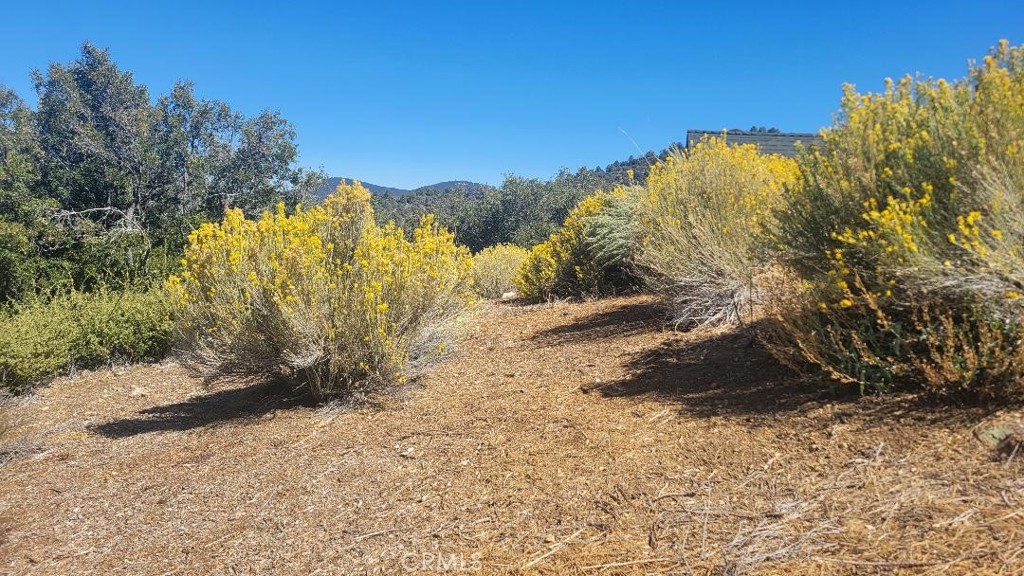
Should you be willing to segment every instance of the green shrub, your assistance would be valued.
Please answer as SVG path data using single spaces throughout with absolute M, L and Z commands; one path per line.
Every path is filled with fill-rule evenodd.
M 547 241 L 534 246 L 525 260 L 515 281 L 516 288 L 521 297 L 534 300 L 544 300 L 556 297 L 576 297 L 606 295 L 631 289 L 632 278 L 624 269 L 626 259 L 604 252 L 600 260 L 596 254 L 601 247 L 607 249 L 615 243 L 603 235 L 611 235 L 608 229 L 610 224 L 622 221 L 608 215 L 606 210 L 622 211 L 630 191 L 623 187 L 610 192 L 599 192 L 581 200 L 567 217 L 561 229 L 551 235 Z M 616 236 L 629 236 L 628 232 L 617 232 Z M 600 245 L 594 243 L 600 239 L 609 240 Z M 600 221 L 603 214 L 607 217 Z
M 0 218 L 0 307 L 11 300 L 22 297 L 31 290 L 33 282 L 30 261 L 32 253 L 32 247 L 28 232 L 23 225 Z
M 772 208 L 782 201 L 784 188 L 797 180 L 797 167 L 795 161 L 776 155 L 761 155 L 753 145 L 734 146 L 721 139 L 710 138 L 684 154 L 678 153 L 652 168 L 639 205 L 638 227 L 642 247 L 637 262 L 645 283 L 669 304 L 676 322 L 690 327 L 737 321 L 741 312 L 750 311 L 756 297 L 764 287 L 754 280 L 771 265 L 769 228 Z
M 637 223 L 638 200 L 642 190 L 633 188 L 606 197 L 604 205 L 598 213 L 584 220 L 583 236 L 585 245 L 594 261 L 605 273 L 609 284 L 618 287 L 631 287 L 640 284 L 635 274 L 634 267 L 639 247 L 639 231 Z
M 256 220 L 246 219 L 240 210 L 230 210 L 221 224 L 205 224 L 191 235 L 180 274 L 167 280 L 181 320 L 181 332 L 201 363 L 220 369 L 263 375 L 269 373 L 292 378 L 322 399 L 403 380 L 411 363 L 422 362 L 443 351 L 453 336 L 454 327 L 473 301 L 471 257 L 467 248 L 455 245 L 452 234 L 436 225 L 430 216 L 424 217 L 410 240 L 395 226 L 374 225 L 369 191 L 358 184 L 343 183 L 322 204 L 305 212 L 300 208 L 288 216 L 283 207 Z
M 474 285 L 476 290 L 482 297 L 491 299 L 499 298 L 504 294 L 514 289 L 514 281 L 524 261 L 529 254 L 527 250 L 518 246 L 510 244 L 500 244 L 483 249 L 473 256 L 473 265 Z
M 153 290 L 146 292 L 101 292 L 90 294 L 77 292 L 45 302 L 41 301 L 20 305 L 0 318 L 0 387 L 17 393 L 34 384 L 65 373 L 73 369 L 98 367 L 117 361 L 133 362 L 161 357 L 169 350 L 173 333 L 169 303 L 163 290 Z
M 148 234 L 140 231 L 132 232 L 92 230 L 87 232 L 75 231 L 73 239 L 64 251 L 64 259 L 68 262 L 75 288 L 84 291 L 92 291 L 102 288 L 117 290 L 130 290 L 142 285 L 150 285 L 167 277 L 158 273 L 166 271 L 158 267 L 150 273 L 150 256 L 152 252 L 152 244 Z
M 105 230 L 95 223 L 84 221 L 71 223 L 54 220 L 40 210 L 27 224 L 0 217 L 0 307 L 19 300 L 44 299 L 71 291 L 92 292 L 101 290 L 120 291 L 142 291 L 167 277 L 175 268 L 179 259 L 166 245 L 154 247 L 148 234 L 141 231 Z
M 924 387 L 938 394 L 992 398 L 1024 396 L 1024 363 L 1019 361 L 1024 328 L 1021 304 L 1024 284 L 1024 187 L 1024 50 L 1002 44 L 957 82 L 907 79 L 888 83 L 884 93 L 862 95 L 847 86 L 838 123 L 824 134 L 824 144 L 800 158 L 804 192 L 793 196 L 780 212 L 779 236 L 805 288 L 777 311 L 776 351 L 781 358 L 815 363 L 835 378 L 877 390 Z

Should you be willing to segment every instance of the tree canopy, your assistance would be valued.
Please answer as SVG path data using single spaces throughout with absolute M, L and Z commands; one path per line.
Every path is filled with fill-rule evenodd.
M 226 209 L 236 207 L 254 215 L 282 201 L 294 206 L 322 183 L 324 174 L 297 168 L 296 129 L 277 112 L 266 110 L 248 118 L 221 101 L 198 97 L 191 82 L 178 82 L 169 93 L 153 99 L 147 87 L 116 65 L 108 51 L 86 43 L 77 59 L 32 73 L 38 104 L 34 111 L 14 92 L 0 85 L 0 265 L 0 302 L 57 285 L 85 289 L 97 284 L 116 285 L 139 280 L 164 265 L 198 223 L 220 218 Z

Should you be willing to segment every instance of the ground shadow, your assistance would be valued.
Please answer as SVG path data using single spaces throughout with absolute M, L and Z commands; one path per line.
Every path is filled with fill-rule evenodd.
M 732 415 L 746 417 L 751 423 L 768 422 L 775 416 L 805 412 L 829 403 L 838 410 L 838 416 L 856 414 L 867 422 L 877 424 L 896 420 L 938 423 L 975 421 L 986 409 L 976 406 L 953 406 L 922 394 L 907 393 L 864 397 L 856 386 L 833 383 L 822 376 L 801 374 L 777 361 L 757 340 L 759 324 L 755 324 L 704 338 L 692 333 L 688 338 L 670 340 L 653 349 L 642 351 L 627 362 L 628 376 L 593 389 L 607 397 L 651 397 L 679 404 L 681 409 L 701 416 Z
M 121 438 L 154 432 L 183 431 L 245 420 L 257 419 L 268 414 L 301 406 L 311 407 L 316 405 L 309 393 L 297 392 L 288 384 L 275 381 L 211 392 L 182 402 L 148 408 L 139 411 L 137 416 L 90 426 L 91 431 L 109 438 Z
M 741 415 L 760 415 L 795 411 L 808 403 L 825 400 L 836 401 L 851 401 L 857 398 L 856 391 L 843 391 L 830 387 L 813 387 L 791 369 L 781 364 L 756 342 L 752 329 L 722 333 L 711 337 L 669 341 L 656 348 L 641 352 L 626 363 L 629 376 L 602 386 L 599 391 L 608 397 L 649 396 L 684 404 L 687 410 L 702 415 L 736 414 Z
M 665 323 L 664 309 L 656 302 L 639 302 L 592 314 L 578 321 L 539 332 L 534 337 L 535 341 L 545 344 L 560 344 L 582 342 L 598 339 L 629 336 L 649 331 L 662 329 Z

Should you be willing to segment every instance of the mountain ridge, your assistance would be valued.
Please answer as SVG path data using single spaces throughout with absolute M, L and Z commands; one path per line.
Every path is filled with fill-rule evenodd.
M 472 194 L 492 187 L 488 185 L 466 180 L 455 180 L 445 181 L 409 189 L 378 185 L 360 180 L 358 181 L 374 195 L 405 196 L 432 191 L 442 192 L 455 189 L 463 189 Z M 358 179 L 339 177 L 329 177 L 323 185 L 312 193 L 314 201 L 319 202 L 336 189 L 342 180 L 350 183 Z

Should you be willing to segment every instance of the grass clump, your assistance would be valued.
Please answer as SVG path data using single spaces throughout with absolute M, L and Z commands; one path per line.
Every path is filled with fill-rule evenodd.
M 632 219 L 621 217 L 623 213 L 630 214 L 630 189 L 618 188 L 610 192 L 599 192 L 584 198 L 571 210 L 562 227 L 545 241 L 533 247 L 523 263 L 515 282 L 519 295 L 524 298 L 534 300 L 546 300 L 557 297 L 577 297 L 605 295 L 632 289 L 633 279 L 626 266 L 627 255 L 623 253 L 632 245 L 630 232 L 624 228 Z
M 368 191 L 358 183 L 343 183 L 320 206 L 287 214 L 282 206 L 256 220 L 246 219 L 240 210 L 229 211 L 221 224 L 205 224 L 190 236 L 181 273 L 167 281 L 181 320 L 181 332 L 199 362 L 218 369 L 253 374 L 279 374 L 306 386 L 320 400 L 405 380 L 409 366 L 443 352 L 453 336 L 457 321 L 473 302 L 471 257 L 467 249 L 455 244 L 452 234 L 436 225 L 431 216 L 424 217 L 409 239 L 395 225 L 375 226 Z
M 781 306 L 777 315 L 776 353 L 782 358 L 817 365 L 837 379 L 879 391 L 922 387 L 941 395 L 995 399 L 1024 396 L 1024 352 L 1020 351 L 1024 328 L 1024 251 L 1024 144 L 1024 50 L 1002 43 L 978 65 L 972 65 L 966 78 L 954 82 L 902 78 L 878 94 L 861 94 L 847 86 L 837 124 L 825 132 L 823 145 L 801 157 L 804 190 L 780 210 L 779 238 L 804 286 Z
M 75 369 L 99 367 L 114 362 L 133 362 L 161 357 L 169 350 L 173 335 L 171 308 L 164 291 L 156 289 L 144 292 L 135 291 L 83 293 L 75 292 L 44 301 L 20 304 L 0 317 L 0 387 L 11 392 L 22 392 L 31 386 Z
M 504 294 L 514 290 L 516 276 L 529 253 L 526 249 L 512 244 L 500 244 L 485 248 L 473 256 L 473 265 L 474 285 L 477 291 L 482 297 L 490 299 L 500 298 Z
M 770 234 L 772 209 L 782 202 L 785 188 L 796 182 L 798 171 L 795 161 L 776 155 L 761 155 L 753 145 L 729 145 L 724 139 L 710 138 L 685 153 L 677 153 L 652 168 L 639 203 L 637 225 L 642 242 L 637 264 L 645 283 L 669 303 L 676 323 L 690 327 L 737 321 L 742 312 L 749 309 L 763 288 L 755 279 L 772 264 Z

